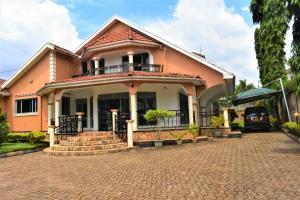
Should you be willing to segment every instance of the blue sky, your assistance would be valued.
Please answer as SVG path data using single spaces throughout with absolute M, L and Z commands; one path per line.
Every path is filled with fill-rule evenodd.
M 237 75 L 237 80 L 246 79 L 256 84 L 258 80 L 257 64 L 255 56 L 253 35 L 254 29 L 251 20 L 251 15 L 248 9 L 250 0 L 21 0 L 0 0 L 0 78 L 8 79 L 14 73 L 47 42 L 51 42 L 68 49 L 73 50 L 89 36 L 93 33 L 115 14 L 119 15 L 137 24 L 151 32 L 189 51 L 200 51 L 206 55 L 207 60 Z
M 57 3 L 65 6 L 69 9 L 73 23 L 75 24 L 78 29 L 80 38 L 85 39 L 114 14 L 117 14 L 130 20 L 138 24 L 144 24 L 156 18 L 167 20 L 167 19 L 171 19 L 174 11 L 179 0 L 88 0 L 84 1 L 78 0 L 56 0 Z M 243 16 L 248 24 L 251 25 L 252 24 L 251 17 L 250 13 L 243 10 L 243 8 L 249 7 L 250 0 L 225 0 L 225 4 L 236 12 Z

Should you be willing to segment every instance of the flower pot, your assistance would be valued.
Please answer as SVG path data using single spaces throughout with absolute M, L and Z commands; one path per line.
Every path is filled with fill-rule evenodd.
M 182 140 L 178 140 L 176 141 L 177 145 L 180 145 L 184 142 Z
M 154 146 L 157 147 L 162 147 L 163 145 L 163 140 L 155 140 L 154 142 Z

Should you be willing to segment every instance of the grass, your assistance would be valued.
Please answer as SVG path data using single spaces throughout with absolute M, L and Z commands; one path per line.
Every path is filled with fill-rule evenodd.
M 35 144 L 27 143 L 13 143 L 5 142 L 1 144 L 0 145 L 0 153 L 5 153 L 18 151 L 25 150 L 35 149 L 37 148 L 46 147 L 47 145 L 47 143 L 39 143 Z

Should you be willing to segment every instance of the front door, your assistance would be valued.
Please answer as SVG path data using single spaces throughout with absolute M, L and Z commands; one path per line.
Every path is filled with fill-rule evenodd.
M 76 99 L 76 112 L 82 112 L 85 114 L 82 117 L 82 122 L 83 128 L 87 128 L 87 99 L 85 98 L 81 98 L 83 99 Z
M 129 97 L 128 93 L 115 93 L 117 94 L 113 94 L 99 95 L 98 100 L 98 109 L 99 131 L 108 131 L 112 130 L 112 122 L 111 115 L 112 117 L 111 109 L 118 109 L 121 115 L 125 116 L 128 120 L 130 117 L 129 101 Z

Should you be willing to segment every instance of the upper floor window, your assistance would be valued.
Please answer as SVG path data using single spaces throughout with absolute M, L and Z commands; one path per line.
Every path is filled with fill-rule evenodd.
M 32 98 L 28 99 L 19 99 L 15 101 L 15 113 L 18 114 L 35 113 L 37 112 L 37 105 L 38 103 L 37 98 Z
M 133 63 L 140 64 L 147 64 L 151 63 L 149 61 L 149 54 L 147 53 L 139 53 L 141 54 L 137 54 L 133 55 Z M 127 64 L 129 63 L 129 59 L 128 55 L 124 56 L 122 58 L 122 64 Z
M 88 70 L 87 66 L 87 62 L 85 61 L 86 62 L 82 62 L 82 74 L 87 74 Z

